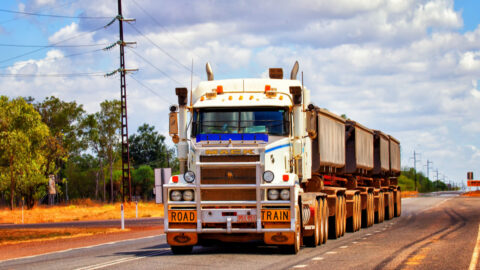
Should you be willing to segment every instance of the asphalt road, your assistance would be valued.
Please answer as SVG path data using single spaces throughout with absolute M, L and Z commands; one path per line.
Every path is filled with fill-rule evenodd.
M 0 224 L 0 229 L 16 229 L 31 228 L 29 229 L 38 228 L 55 228 L 78 227 L 109 227 L 118 226 L 122 225 L 120 219 L 116 220 L 109 220 L 87 221 L 61 222 L 45 223 L 18 224 Z M 158 226 L 163 225 L 163 218 L 140 218 L 136 219 L 125 219 L 125 226 Z
M 316 269 L 320 268 L 331 269 L 470 269 L 480 269 L 479 264 L 472 264 L 472 254 L 478 251 L 478 240 L 480 216 L 480 198 L 459 197 L 456 193 L 440 193 L 429 196 L 404 199 L 402 216 L 354 233 L 349 233 L 337 240 L 330 240 L 324 245 L 314 248 L 303 247 L 297 255 L 282 254 L 278 248 L 258 245 L 227 245 L 207 247 L 196 247 L 191 255 L 173 255 L 165 241 L 164 235 L 70 250 L 32 257 L 0 262 L 0 269 L 174 269 Z

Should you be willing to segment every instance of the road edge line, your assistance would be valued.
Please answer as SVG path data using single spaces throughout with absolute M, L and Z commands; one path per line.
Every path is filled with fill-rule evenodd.
M 476 244 L 474 250 L 472 254 L 472 258 L 469 266 L 469 270 L 475 270 L 478 262 L 479 253 L 480 249 L 480 223 L 479 225 L 479 232 L 478 232 Z
M 61 250 L 45 253 L 39 254 L 14 258 L 4 260 L 0 260 L 0 264 L 3 263 L 10 261 L 33 258 L 41 256 L 54 254 L 57 253 L 61 253 L 71 251 L 96 247 L 105 245 L 109 245 L 123 242 L 130 241 L 145 239 L 166 235 L 167 234 L 163 233 L 162 234 L 144 237 L 127 239 L 123 240 L 108 242 L 100 244 L 93 245 L 81 247 L 64 249 L 65 250 Z

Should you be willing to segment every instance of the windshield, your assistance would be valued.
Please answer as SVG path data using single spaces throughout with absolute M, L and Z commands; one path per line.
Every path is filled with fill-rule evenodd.
M 289 126 L 288 109 L 282 108 L 245 108 L 232 110 L 231 108 L 227 109 L 207 109 L 195 110 L 193 118 L 192 136 L 196 136 L 198 134 L 213 134 L 236 133 L 263 133 L 272 135 L 285 136 L 289 135 Z

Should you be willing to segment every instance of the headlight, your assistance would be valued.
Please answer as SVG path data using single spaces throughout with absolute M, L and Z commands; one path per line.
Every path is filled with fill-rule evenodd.
M 268 199 L 271 200 L 277 200 L 279 196 L 279 191 L 276 189 L 270 189 L 268 192 Z
M 280 193 L 280 198 L 283 200 L 289 200 L 290 198 L 290 191 L 287 189 L 282 189 Z
M 170 197 L 172 201 L 180 201 L 182 198 L 182 192 L 178 191 L 179 190 L 175 190 L 170 193 Z
M 265 171 L 263 174 L 263 178 L 265 182 L 269 183 L 273 181 L 274 179 L 274 173 L 270 171 Z
M 194 198 L 194 194 L 192 190 L 185 190 L 183 193 L 183 200 L 186 201 L 192 201 Z
M 188 171 L 184 173 L 184 177 L 185 181 L 189 183 L 193 183 L 195 179 L 195 175 L 194 172 L 190 171 Z

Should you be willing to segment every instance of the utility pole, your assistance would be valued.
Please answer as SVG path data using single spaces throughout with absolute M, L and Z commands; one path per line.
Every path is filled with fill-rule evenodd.
M 135 21 L 132 19 L 124 19 L 122 13 L 122 9 L 121 0 L 118 0 L 118 11 L 119 31 L 120 39 L 118 43 L 120 47 L 120 70 L 119 68 L 120 76 L 121 104 L 121 127 L 122 149 L 122 202 L 126 201 L 125 200 L 126 194 L 125 190 L 128 188 L 128 202 L 131 202 L 132 198 L 131 184 L 130 163 L 129 152 L 128 129 L 127 107 L 127 103 L 126 84 L 125 75 L 127 71 L 135 71 L 133 70 L 127 70 L 125 67 L 125 62 L 124 47 L 128 44 L 132 44 L 132 42 L 128 43 L 124 42 L 123 29 L 123 22 Z
M 438 169 L 435 170 L 436 174 L 436 179 L 435 188 L 437 192 L 438 190 L 438 179 L 439 181 L 438 173 Z
M 427 179 L 431 180 L 430 179 L 429 176 L 429 172 L 430 164 L 433 164 L 433 162 L 431 162 L 431 161 L 427 159 L 427 166 L 426 164 L 427 170 Z
M 422 160 L 417 160 L 417 155 L 419 155 L 414 149 L 414 155 L 411 159 L 415 160 L 414 161 L 414 179 L 415 187 L 415 191 L 418 191 L 417 184 L 417 175 L 416 166 L 417 162 L 421 161 Z

